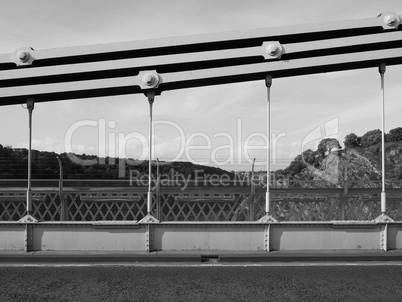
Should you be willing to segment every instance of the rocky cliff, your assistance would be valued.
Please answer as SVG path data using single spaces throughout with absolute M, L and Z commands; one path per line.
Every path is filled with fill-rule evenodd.
M 319 147 L 316 151 L 308 150 L 295 158 L 288 168 L 275 172 L 284 174 L 289 180 L 296 180 L 305 187 L 342 187 L 346 180 L 350 187 L 381 187 L 382 171 L 382 162 L 381 141 L 373 141 L 369 144 L 354 144 L 350 145 L 345 142 L 345 148 L 341 148 L 337 140 L 333 139 L 325 139 L 320 143 Z M 386 187 L 402 187 L 402 140 L 390 141 L 389 135 L 385 144 L 385 171 Z

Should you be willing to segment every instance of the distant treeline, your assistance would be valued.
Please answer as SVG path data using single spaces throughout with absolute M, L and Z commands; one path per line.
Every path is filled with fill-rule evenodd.
M 32 150 L 32 164 L 31 171 L 33 179 L 58 179 L 60 175 L 60 167 L 58 159 L 59 157 L 62 164 L 63 170 L 63 178 L 68 179 L 128 179 L 130 176 L 130 171 L 135 171 L 136 175 L 148 174 L 148 161 L 128 160 L 108 157 L 104 158 L 99 158 L 93 155 L 82 155 L 62 153 L 48 152 Z M 5 147 L 0 144 L 0 179 L 25 179 L 29 176 L 27 174 L 28 160 L 28 150 L 24 148 L 14 148 L 6 146 Z M 193 164 L 189 162 L 159 162 L 159 174 L 176 173 L 187 177 L 190 176 L 206 174 L 213 175 L 233 174 L 219 168 Z M 156 162 L 153 162 L 152 169 L 155 176 L 157 169 Z M 88 164 L 81 164 L 85 162 Z

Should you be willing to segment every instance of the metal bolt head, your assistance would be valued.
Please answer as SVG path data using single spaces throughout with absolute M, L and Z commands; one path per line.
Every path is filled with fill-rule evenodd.
M 401 23 L 401 17 L 397 14 L 393 12 L 389 12 L 387 13 L 383 13 L 379 16 L 383 16 L 383 24 L 385 25 L 384 29 L 396 29 Z
M 275 56 L 277 53 L 278 55 L 279 49 L 278 45 L 274 44 L 270 44 L 269 46 L 268 44 L 266 51 L 267 49 L 267 53 L 271 56 Z
M 154 86 L 157 81 L 157 80 L 154 75 L 150 74 L 145 74 L 147 75 L 144 75 L 143 79 L 143 83 L 148 86 Z
M 397 24 L 398 20 L 396 16 L 391 14 L 392 15 L 387 15 L 384 19 L 385 23 L 390 26 L 393 26 Z
M 22 51 L 18 52 L 18 59 L 22 62 L 27 62 L 29 60 L 30 56 L 31 55 L 27 52 L 25 51 Z
M 138 80 L 138 84 L 141 88 L 142 89 L 148 90 L 150 89 L 157 88 L 161 81 L 162 80 L 158 73 L 154 70 L 143 70 L 145 71 L 140 71 L 137 78 Z

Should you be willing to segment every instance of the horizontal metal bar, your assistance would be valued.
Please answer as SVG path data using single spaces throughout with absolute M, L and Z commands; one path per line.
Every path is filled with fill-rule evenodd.
M 279 194 L 295 193 L 300 194 L 341 194 L 345 191 L 344 190 L 343 188 L 270 188 L 270 191 Z M 262 194 L 267 191 L 265 190 L 267 189 L 260 188 L 256 188 L 256 193 L 258 194 Z
M 267 224 L 271 224 L 276 227 L 295 226 L 317 226 L 317 227 L 325 225 L 326 226 L 348 226 L 352 228 L 357 225 L 379 225 L 383 224 L 382 222 L 362 221 L 283 221 L 272 223 L 263 223 L 256 221 L 164 221 L 156 224 L 152 223 L 155 228 L 164 227 L 171 227 L 194 226 L 215 226 L 219 227 L 224 226 L 253 226 L 258 227 Z M 92 227 L 99 222 L 87 221 L 48 221 L 46 222 L 39 222 L 33 223 L 35 227 L 62 227 L 66 226 L 77 227 L 81 226 Z M 23 226 L 27 224 L 26 222 L 10 221 L 0 221 L 0 226 Z M 119 225 L 120 221 L 98 221 L 111 225 Z M 388 222 L 387 224 L 392 225 L 402 226 L 402 221 Z M 134 226 L 139 223 L 135 220 L 129 221 L 127 223 Z M 124 226 L 126 222 L 122 221 Z
M 343 229 L 348 228 L 348 229 L 352 227 L 355 228 L 375 228 L 379 225 L 378 224 L 377 222 L 369 221 L 334 221 L 332 227 L 332 228 L 337 229 Z
M 295 36 L 301 36 L 306 35 L 305 39 L 322 39 L 322 37 L 328 36 L 328 32 L 345 32 L 346 36 L 348 31 L 363 33 L 366 29 L 366 33 L 377 32 L 381 30 L 394 29 L 384 21 L 385 15 L 394 13 L 384 13 L 376 18 L 371 18 L 355 20 L 337 21 L 327 22 L 319 24 L 314 24 L 296 25 L 272 28 L 208 34 L 190 36 L 166 38 L 152 39 L 140 41 L 133 41 L 93 45 L 34 51 L 34 56 L 36 60 L 44 60 L 65 58 L 98 56 L 102 54 L 120 53 L 129 52 L 135 50 L 150 50 L 158 48 L 162 48 L 167 49 L 171 48 L 175 49 L 185 46 L 191 46 L 194 52 L 199 51 L 201 45 L 211 45 L 210 48 L 216 48 L 216 44 L 230 44 L 227 42 L 240 41 L 243 46 L 245 42 L 251 42 L 268 37 L 280 37 L 284 40 L 287 35 L 291 40 Z M 13 54 L 4 54 L 0 56 L 0 64 L 9 63 L 14 63 Z
M 88 78 L 99 76 L 93 72 L 113 71 L 117 74 L 123 69 L 128 69 L 132 70 L 132 74 L 136 75 L 140 70 L 145 68 L 150 69 L 154 68 L 159 69 L 163 66 L 172 65 L 174 69 L 177 64 L 207 62 L 212 61 L 245 58 L 250 57 L 261 57 L 261 61 L 277 59 L 276 57 L 269 56 L 266 49 L 269 42 L 264 42 L 262 46 L 247 48 L 242 48 L 230 50 L 217 50 L 213 51 L 160 56 L 154 56 L 117 60 L 112 60 L 96 62 L 55 66 L 24 68 L 0 71 L 0 81 L 8 81 L 19 79 L 18 83 L 23 83 L 22 79 L 38 77 L 50 77 L 45 80 L 49 82 L 57 81 L 56 76 L 71 76 L 81 73 L 89 73 L 85 76 Z M 402 31 L 393 31 L 380 34 L 325 40 L 301 43 L 282 44 L 284 56 L 304 52 L 315 52 L 325 50 L 333 50 L 339 48 L 362 46 L 366 47 L 366 51 L 370 50 L 368 45 L 375 44 L 377 49 L 379 44 L 384 43 L 383 49 L 391 42 L 402 41 Z M 105 76 L 112 76 L 108 72 Z M 31 78 L 28 82 L 32 82 Z
M 140 225 L 139 225 L 137 220 L 132 220 L 134 221 L 97 221 L 92 223 L 92 226 L 97 229 L 103 229 L 114 228 L 112 229 L 119 228 L 140 228 Z
M 401 22 L 401 17 L 394 13 L 384 13 L 375 18 L 335 22 L 227 33 L 117 43 L 36 51 L 29 48 L 20 49 L 12 54 L 0 55 L 0 64 L 5 63 L 0 74 L 0 105 L 24 103 L 29 98 L 34 98 L 38 102 L 139 93 L 152 89 L 159 93 L 166 90 L 257 80 L 265 78 L 267 72 L 274 77 L 283 77 L 370 67 L 376 66 L 384 61 L 389 65 L 402 64 L 402 32 L 398 27 Z M 272 52 L 272 42 L 280 50 Z M 27 65 L 22 68 L 15 65 Z
M 267 62 L 242 66 L 233 66 L 222 68 L 217 68 L 180 72 L 167 74 L 163 74 L 163 90 L 167 90 L 188 87 L 192 87 L 203 86 L 209 84 L 218 84 L 263 79 L 267 73 L 272 74 L 275 78 L 335 71 L 347 70 L 359 68 L 364 68 L 377 66 L 382 61 L 386 61 L 387 65 L 402 64 L 402 48 L 389 49 L 329 56 L 317 57 L 287 61 L 279 61 Z
M 34 77 L 40 77 L 57 75 L 83 73 L 91 73 L 99 71 L 105 71 L 127 69 L 133 69 L 140 70 L 150 66 L 152 67 L 159 66 L 177 64 L 181 64 L 193 62 L 221 60 L 258 56 L 265 57 L 265 59 L 277 59 L 267 55 L 262 45 L 258 47 L 244 48 L 232 50 L 224 50 L 204 52 L 157 56 L 152 56 L 115 60 L 110 60 L 78 64 L 71 64 L 51 66 L 32 68 L 5 70 L 0 71 L 0 80 L 6 80 Z
M 0 203 L 3 202 L 26 202 L 26 196 L 8 196 L 0 195 Z M 32 201 L 39 202 L 44 202 L 45 200 L 45 198 L 38 198 L 34 197 L 33 196 Z
M 233 202 L 235 201 L 235 197 L 234 196 L 229 198 L 224 197 L 220 198 L 221 197 L 214 197 L 210 198 L 208 197 L 204 198 L 192 197 L 175 197 L 175 200 L 181 202 Z
M 361 68 L 373 67 L 384 61 L 389 65 L 402 64 L 402 48 L 381 50 L 310 58 L 287 61 L 273 61 L 241 66 L 230 66 L 222 68 L 216 68 L 161 74 L 161 82 L 157 91 L 169 90 L 192 87 L 248 81 L 263 79 L 268 72 L 275 78 L 354 69 Z M 8 87 L 0 89 L 0 105 L 15 104 L 25 102 L 27 98 L 34 97 L 36 102 L 50 101 L 68 99 L 139 93 L 143 92 L 139 86 L 143 79 L 139 76 L 83 81 L 40 85 L 33 85 L 17 87 Z
M 361 198 L 360 202 L 373 202 L 377 201 L 379 204 L 381 201 L 380 197 L 376 197 L 378 198 Z M 387 196 L 386 201 L 389 202 L 401 202 L 402 204 L 402 200 L 401 197 L 397 198 L 391 198 Z
M 95 90 L 111 88 L 127 87 L 138 86 L 139 84 L 136 77 L 124 77 L 122 78 L 116 78 L 96 80 L 86 81 L 79 81 L 59 83 L 55 83 L 40 85 L 35 85 L 1 88 L 1 97 L 5 98 L 15 96 L 39 95 L 50 94 L 55 94 L 63 92 L 77 92 L 87 90 Z
M 236 187 L 188 187 L 184 190 L 179 187 L 161 187 L 161 194 L 246 194 L 250 193 L 250 187 L 234 186 Z M 67 194 L 87 194 L 94 191 L 97 193 L 106 194 L 117 194 L 115 192 L 131 194 L 141 194 L 143 195 L 147 193 L 147 188 L 135 187 L 109 187 L 98 188 L 94 187 L 80 188 L 64 187 L 63 191 Z M 344 192 L 344 188 L 271 188 L 270 190 L 276 194 L 341 194 Z M 16 187 L 11 187 L 7 188 L 0 188 L 0 198 L 5 198 L 9 197 L 18 198 L 25 198 L 26 192 L 26 188 Z M 348 195 L 361 194 L 381 194 L 381 188 L 348 188 Z M 59 193 L 59 188 L 42 188 L 33 188 L 34 194 Z M 402 194 L 402 188 L 386 188 L 387 194 Z M 256 188 L 256 194 L 265 194 L 266 189 L 262 188 Z M 19 196 L 7 195 L 11 193 L 19 193 Z
M 377 44 L 376 47 L 379 48 L 378 45 L 382 43 L 384 49 L 388 43 L 402 40 L 402 31 L 392 31 L 388 32 L 374 34 L 370 35 L 354 36 L 342 38 L 334 39 L 329 39 L 307 42 L 287 44 L 284 45 L 284 54 L 290 54 L 302 52 L 317 51 L 324 50 L 328 50 L 338 48 L 343 48 L 357 46 L 365 46 L 366 51 L 371 49 L 368 48 L 370 44 Z M 345 49 L 344 52 L 348 52 Z
M 139 201 L 139 197 L 137 196 L 133 197 L 129 197 L 125 198 L 124 197 L 118 198 L 112 196 L 108 197 L 108 196 L 95 197 L 91 197 L 85 196 L 86 197 L 81 197 L 81 200 L 84 202 L 110 202 L 137 202 Z

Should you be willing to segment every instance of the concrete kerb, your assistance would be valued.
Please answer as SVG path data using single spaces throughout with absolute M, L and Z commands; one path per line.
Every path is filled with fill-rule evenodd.
M 55 264 L 72 264 L 76 263 L 83 264 L 107 263 L 116 264 L 122 263 L 126 264 L 133 263 L 200 263 L 204 262 L 235 263 L 294 263 L 298 262 L 305 263 L 309 262 L 314 263 L 353 262 L 357 263 L 368 262 L 402 262 L 402 250 L 395 250 L 386 252 L 375 250 L 333 250 L 329 251 L 276 251 L 268 253 L 263 251 L 252 252 L 248 251 L 158 251 L 153 252 L 123 251 L 119 252 L 113 251 L 44 251 L 29 252 L 19 251 L 0 251 L 0 263 L 7 264 L 36 264 L 40 263 Z

